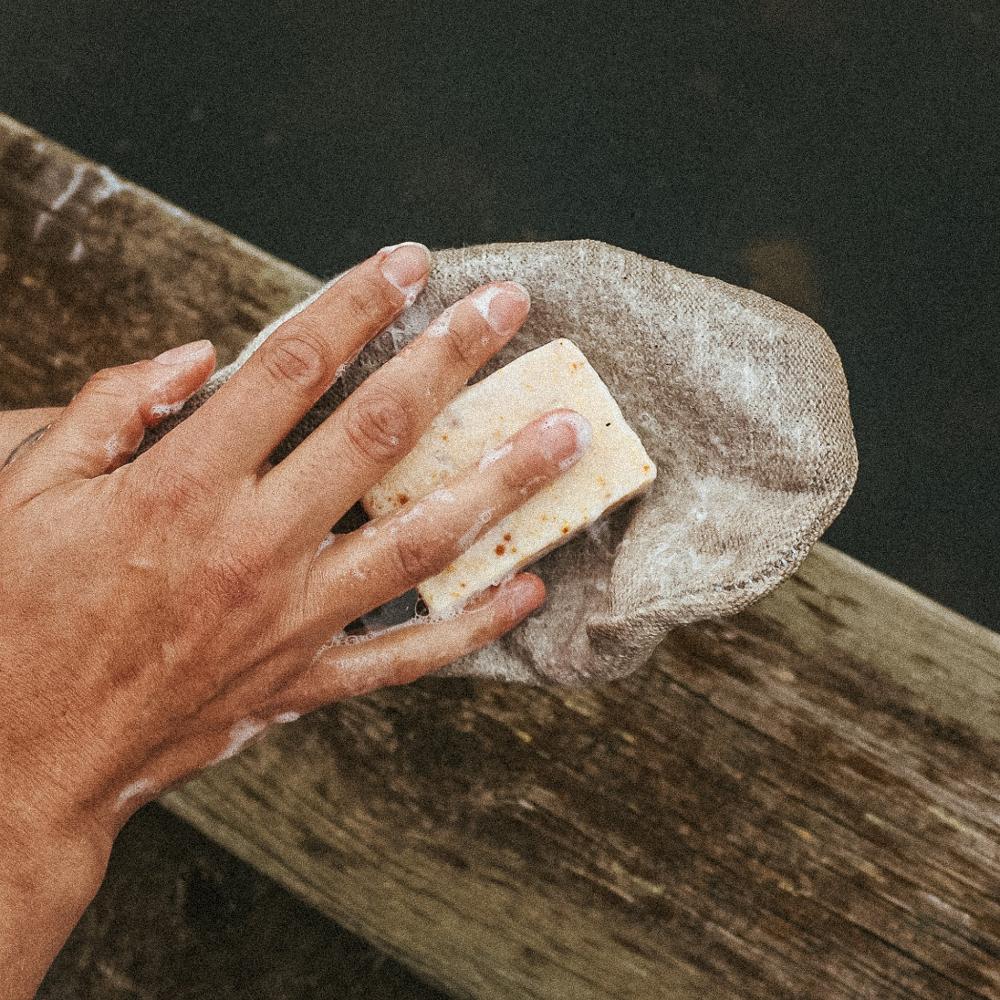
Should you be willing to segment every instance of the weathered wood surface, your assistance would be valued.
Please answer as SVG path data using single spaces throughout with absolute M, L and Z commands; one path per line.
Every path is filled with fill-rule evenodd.
M 598 691 L 566 693 L 475 682 L 433 680 L 333 707 L 291 727 L 165 799 L 166 805 L 239 855 L 460 997 L 1000 997 L 1000 795 L 1000 638 L 830 549 L 819 545 L 796 578 L 739 618 L 677 630 L 642 674 Z M 110 177 L 11 122 L 0 123 L 0 396 L 10 406 L 63 402 L 91 369 L 208 335 L 228 350 L 315 284 L 304 275 Z
M 117 840 L 103 887 L 50 970 L 38 994 L 38 1000 L 346 1000 L 446 1000 L 446 995 L 425 985 L 362 940 L 335 926 L 331 921 L 154 803 L 135 815 Z

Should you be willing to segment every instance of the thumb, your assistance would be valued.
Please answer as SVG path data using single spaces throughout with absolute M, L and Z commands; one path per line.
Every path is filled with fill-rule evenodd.
M 101 370 L 92 376 L 28 452 L 16 459 L 9 468 L 22 489 L 33 496 L 53 486 L 78 479 L 95 477 L 113 470 L 129 459 L 141 444 L 145 431 L 181 407 L 188 397 L 202 386 L 215 367 L 215 351 L 210 341 L 202 340 L 171 349 L 153 359 Z

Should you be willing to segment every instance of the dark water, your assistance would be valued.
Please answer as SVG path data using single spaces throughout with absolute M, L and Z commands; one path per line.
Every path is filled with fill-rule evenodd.
M 327 275 L 384 244 L 414 237 L 437 247 L 501 240 L 594 237 L 767 292 L 806 311 L 827 328 L 842 354 L 850 382 L 862 464 L 857 493 L 827 538 L 835 545 L 988 625 L 1000 627 L 997 597 L 1000 400 L 1000 177 L 1000 11 L 998 4 L 765 0 L 736 4 L 658 3 L 540 5 L 527 19 L 483 4 L 448 5 L 448 15 L 383 3 L 124 4 L 99 1 L 0 7 L 0 108 L 310 271 Z

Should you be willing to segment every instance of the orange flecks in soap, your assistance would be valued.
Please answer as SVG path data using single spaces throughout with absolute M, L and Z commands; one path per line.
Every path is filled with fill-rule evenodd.
M 502 544 L 497 544 L 495 548 L 495 552 L 497 556 L 502 556 L 505 552 L 505 546 Z
M 397 497 L 398 502 L 402 505 L 408 504 L 409 499 L 408 495 L 404 493 L 399 493 Z
M 517 553 L 518 550 L 516 546 L 512 546 L 511 548 L 511 552 L 513 553 Z
M 602 486 L 606 485 L 606 478 L 602 475 L 598 475 L 595 480 L 598 486 Z
M 463 582 L 460 582 L 460 588 L 465 588 L 467 587 L 467 583 L 465 581 L 461 581 Z
M 508 532 L 503 535 L 504 542 L 505 541 L 511 541 L 512 535 Z
M 643 473 L 647 473 L 650 471 L 650 467 L 648 464 L 644 464 L 642 468 Z
M 572 362 L 570 366 L 571 371 L 575 371 L 580 368 L 580 364 L 577 362 Z
M 561 529 L 563 534 L 568 534 L 570 530 L 570 526 L 568 524 L 564 524 Z
M 448 441 L 449 437 L 447 433 L 441 435 L 441 439 L 444 441 Z

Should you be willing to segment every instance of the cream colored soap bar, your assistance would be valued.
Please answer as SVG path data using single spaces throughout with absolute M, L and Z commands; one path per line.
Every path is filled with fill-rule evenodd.
M 432 614 L 445 613 L 564 542 L 611 509 L 646 490 L 655 478 L 655 467 L 636 434 L 625 421 L 617 402 L 578 348 L 568 339 L 558 339 L 523 355 L 486 378 L 462 391 L 436 418 L 413 450 L 375 487 L 364 496 L 364 505 L 370 516 L 385 515 L 437 489 L 454 474 L 471 466 L 534 418 L 552 409 L 571 408 L 587 418 L 593 429 L 593 440 L 578 463 L 483 535 L 443 572 L 421 584 L 418 590 Z

